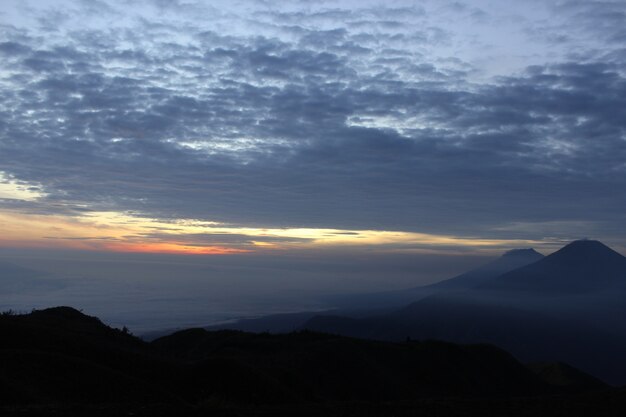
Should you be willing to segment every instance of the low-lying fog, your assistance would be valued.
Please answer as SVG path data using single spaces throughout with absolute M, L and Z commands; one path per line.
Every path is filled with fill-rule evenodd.
M 59 305 L 69 305 L 101 318 L 114 327 L 126 326 L 137 335 L 155 330 L 207 325 L 239 318 L 283 312 L 322 310 L 334 307 L 323 297 L 330 294 L 392 290 L 427 284 L 453 276 L 488 261 L 493 257 L 470 254 L 435 255 L 431 254 L 394 254 L 337 252 L 257 254 L 221 256 L 194 256 L 81 252 L 29 251 L 3 249 L 0 253 L 0 309 L 22 311 Z

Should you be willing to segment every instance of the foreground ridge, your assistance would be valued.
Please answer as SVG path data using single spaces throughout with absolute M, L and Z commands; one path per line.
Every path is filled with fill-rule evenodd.
M 26 314 L 1 316 L 3 372 L 0 382 L 0 409 L 7 415 L 20 415 L 20 404 L 66 413 L 68 404 L 76 404 L 77 409 L 99 410 L 126 404 L 131 408 L 141 405 L 150 409 L 192 415 L 200 409 L 220 409 L 224 401 L 245 411 L 250 405 L 280 407 L 286 410 L 298 410 L 306 404 L 335 404 L 337 412 L 352 404 L 384 404 L 407 401 L 415 408 L 437 398 L 453 397 L 482 402 L 497 401 L 506 403 L 510 399 L 529 396 L 566 395 L 574 388 L 553 384 L 500 349 L 487 345 L 461 345 L 432 341 L 410 341 L 399 343 L 367 341 L 306 331 L 282 335 L 255 334 L 233 331 L 184 330 L 148 343 L 69 307 L 59 307 Z M 607 390 L 601 383 L 593 389 Z

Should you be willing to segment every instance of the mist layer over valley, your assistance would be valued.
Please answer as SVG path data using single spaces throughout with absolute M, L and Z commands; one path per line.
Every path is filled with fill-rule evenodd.
M 137 334 L 157 330 L 210 325 L 247 317 L 302 311 L 322 311 L 339 306 L 337 294 L 369 293 L 391 288 L 402 289 L 443 279 L 486 262 L 494 256 L 396 254 L 365 256 L 348 252 L 274 256 L 235 255 L 224 257 L 208 257 L 165 255 L 8 250 L 0 250 L 0 309 L 22 311 L 58 305 L 70 305 L 95 315 L 116 327 L 126 326 Z

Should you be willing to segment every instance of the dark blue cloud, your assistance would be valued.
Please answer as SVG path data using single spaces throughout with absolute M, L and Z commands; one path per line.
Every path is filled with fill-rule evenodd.
M 84 204 L 95 209 L 133 210 L 155 216 L 201 218 L 241 224 L 411 230 L 479 235 L 505 235 L 497 228 L 509 224 L 573 221 L 594 222 L 599 233 L 624 233 L 613 225 L 623 224 L 626 180 L 626 82 L 619 48 L 607 49 L 584 60 L 529 66 L 524 73 L 503 77 L 484 83 L 471 82 L 472 67 L 455 60 L 427 60 L 420 54 L 389 46 L 390 41 L 438 45 L 451 41 L 440 27 L 411 33 L 392 33 L 403 26 L 407 10 L 388 9 L 378 20 L 373 12 L 336 10 L 314 13 L 264 13 L 286 37 L 223 34 L 194 26 L 182 28 L 172 24 L 141 23 L 141 33 L 113 33 L 104 29 L 70 31 L 62 42 L 41 43 L 35 34 L 7 30 L 0 44 L 0 51 L 12 64 L 3 72 L 0 96 L 0 170 L 45 187 L 50 212 L 60 209 L 51 203 Z M 614 17 L 605 18 L 604 12 L 585 17 L 610 24 L 613 38 L 620 35 Z M 313 28 L 314 21 L 353 22 L 337 28 Z M 412 15 L 423 16 L 424 10 L 411 9 Z M 568 4 L 569 10 L 578 10 L 582 4 Z

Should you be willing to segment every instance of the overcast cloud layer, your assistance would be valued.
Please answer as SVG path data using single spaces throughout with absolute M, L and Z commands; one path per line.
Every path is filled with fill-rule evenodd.
M 0 172 L 41 197 L 32 200 L 13 198 L 0 200 L 1 207 L 22 212 L 81 214 L 84 210 L 129 211 L 160 218 L 186 218 L 260 227 L 316 227 L 369 230 L 397 230 L 485 237 L 545 238 L 552 236 L 607 238 L 624 242 L 626 220 L 626 1 L 452 2 L 276 2 L 86 1 L 8 1 L 0 16 Z

